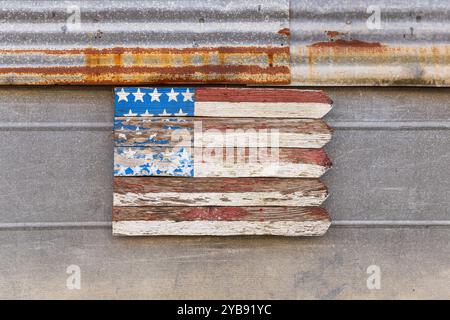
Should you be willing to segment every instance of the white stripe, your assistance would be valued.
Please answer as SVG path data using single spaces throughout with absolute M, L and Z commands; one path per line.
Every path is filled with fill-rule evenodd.
M 323 166 L 312 164 L 278 163 L 237 163 L 229 165 L 221 163 L 203 163 L 199 161 L 194 161 L 194 176 L 197 177 L 292 177 L 315 178 L 321 177 L 328 169 Z
M 321 118 L 331 110 L 331 104 L 321 103 L 275 102 L 203 102 L 195 101 L 195 116 L 214 117 L 242 117 L 251 118 L 255 117 L 270 118 L 310 118 L 317 119 Z
M 274 222 L 266 221 L 183 221 L 179 222 L 171 221 L 144 221 L 139 220 L 135 221 L 117 221 L 113 222 L 113 235 L 120 235 L 136 236 L 145 235 L 212 235 L 219 236 L 242 235 L 269 235 L 292 236 L 316 236 L 323 235 L 327 230 L 330 224 L 328 221 L 278 221 Z
M 280 192 L 237 192 L 231 193 L 210 192 L 196 193 L 192 192 L 188 193 L 173 192 L 137 193 L 127 193 L 123 194 L 115 193 L 113 202 L 114 206 L 151 206 L 223 206 L 315 206 L 319 206 L 327 197 L 325 190 L 314 196 L 305 195 L 301 192 L 284 193 Z
M 272 129 L 268 129 L 266 135 L 265 133 L 253 132 L 250 129 L 233 132 L 232 130 L 223 130 L 219 132 L 215 130 L 209 130 L 199 135 L 194 133 L 194 146 L 198 147 L 205 146 L 212 141 L 216 143 L 218 141 L 222 143 L 224 147 L 252 147 L 256 148 L 271 147 L 271 143 L 270 133 Z M 331 133 L 316 133 L 308 134 L 302 133 L 282 132 L 282 128 L 278 128 L 279 148 L 320 148 L 330 141 L 331 137 Z M 266 145 L 260 142 L 260 137 L 264 135 L 268 137 Z M 241 140 L 245 143 L 243 146 L 238 145 Z M 245 140 L 241 138 L 245 136 Z

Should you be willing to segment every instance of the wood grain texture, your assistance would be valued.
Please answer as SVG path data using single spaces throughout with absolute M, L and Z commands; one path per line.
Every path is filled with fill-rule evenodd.
M 236 117 L 257 118 L 308 118 L 319 119 L 331 110 L 332 103 L 331 99 L 321 91 L 290 89 L 234 88 L 215 88 L 161 87 L 157 88 L 141 87 L 124 87 L 115 89 L 115 116 L 146 117 L 169 117 L 173 116 L 186 117 Z
M 331 104 L 311 102 L 285 102 L 281 103 L 277 102 L 226 102 L 207 101 L 203 102 L 195 102 L 195 116 L 208 117 L 222 117 L 226 118 L 230 117 L 263 118 L 294 118 L 315 119 L 319 119 L 325 116 L 331 109 Z
M 324 234 L 332 222 L 325 209 L 314 207 L 138 207 L 115 207 L 113 211 L 113 234 L 118 235 L 138 236 L 143 235 L 214 235 L 218 236 L 235 235 L 270 235 L 293 236 L 316 236 Z
M 217 220 L 224 221 L 237 221 L 241 220 L 248 221 L 267 221 L 271 222 L 280 221 L 316 221 L 320 220 L 327 221 L 331 220 L 325 209 L 318 207 L 221 207 L 153 207 L 114 207 L 113 212 L 112 221 L 133 221 L 137 220 L 148 221 L 163 220 L 179 222 L 182 221 L 213 221 Z
M 292 236 L 324 234 L 330 225 L 330 218 L 326 211 L 318 207 L 327 197 L 327 189 L 317 178 L 321 177 L 332 164 L 322 148 L 331 138 L 331 129 L 320 119 L 331 109 L 332 101 L 322 91 L 312 90 L 253 88 L 193 88 L 181 87 L 141 88 L 125 87 L 115 89 L 114 158 L 113 235 L 275 235 Z
M 316 178 L 321 176 L 330 168 L 331 163 L 323 149 L 291 149 L 283 148 L 279 149 L 233 148 L 188 148 L 166 147 L 116 147 L 114 154 L 114 176 L 174 176 L 197 177 L 299 177 Z
M 323 120 L 294 119 L 271 119 L 257 118 L 253 119 L 237 118 L 207 118 L 203 117 L 187 118 L 166 118 L 158 117 L 152 118 L 130 117 L 115 117 L 114 138 L 115 146 L 184 146 L 188 147 L 205 145 L 211 141 L 222 141 L 226 147 L 239 144 L 239 139 L 246 138 L 245 143 L 249 146 L 254 147 L 258 146 L 258 141 L 265 137 L 270 140 L 270 133 L 277 132 L 278 145 L 282 148 L 322 148 L 331 138 L 331 130 Z
M 332 101 L 326 94 L 321 91 L 313 90 L 255 88 L 197 88 L 196 93 L 195 116 L 216 117 L 235 117 L 262 118 L 310 118 L 317 119 L 321 118 L 331 110 Z
M 196 89 L 196 102 L 208 102 L 212 101 L 219 102 L 284 102 L 313 103 L 317 103 L 332 104 L 332 100 L 322 91 L 318 90 L 288 89 L 282 88 L 238 88 L 205 87 Z
M 113 202 L 114 206 L 128 207 L 133 206 L 254 206 L 318 206 L 327 198 L 327 190 L 324 184 L 317 179 L 310 179 L 294 178 L 290 179 L 274 178 L 196 178 L 192 179 L 169 177 L 114 177 L 114 198 Z

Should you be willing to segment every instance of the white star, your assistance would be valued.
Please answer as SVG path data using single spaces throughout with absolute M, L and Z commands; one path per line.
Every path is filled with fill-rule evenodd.
M 156 101 L 160 102 L 159 96 L 160 98 L 161 93 L 158 93 L 157 88 L 155 88 L 153 92 L 150 94 L 149 94 L 151 97 L 151 103 L 152 101 Z
M 141 116 L 150 116 L 150 117 L 154 115 L 150 113 L 149 112 L 147 108 L 145 112 L 146 113 L 142 113 Z
M 124 175 L 126 174 L 125 170 L 126 172 L 127 167 L 126 167 L 119 165 L 119 169 L 117 173 L 119 175 Z
M 120 91 L 116 93 L 119 98 L 118 101 L 119 102 L 123 100 L 127 102 L 128 102 L 128 98 L 127 97 L 130 93 L 125 92 L 123 87 Z
M 127 136 L 125 134 L 121 133 L 119 133 L 118 138 L 121 139 L 127 140 Z
M 189 90 L 189 88 L 187 88 L 185 93 L 182 93 L 182 94 L 184 98 L 183 97 L 183 102 L 190 101 L 194 102 L 193 101 L 193 99 L 194 93 L 191 93 Z
M 135 99 L 134 97 L 134 102 L 137 102 L 138 100 L 142 102 L 144 102 L 143 96 L 144 98 L 145 93 L 143 93 L 139 90 L 141 89 L 139 87 L 135 93 L 132 93 L 132 95 L 134 95 Z
M 159 115 L 160 116 L 170 116 L 171 114 L 172 113 L 167 113 L 166 109 L 164 109 L 162 114 L 161 112 Z
M 136 135 L 142 135 L 142 133 L 137 125 L 135 132 Z
M 136 153 L 136 151 L 131 150 L 133 149 L 128 148 L 128 150 L 124 151 L 123 154 L 129 159 L 133 158 Z
M 184 116 L 188 114 L 186 113 L 184 113 L 182 109 L 180 108 L 178 112 L 173 115 L 180 116 Z
M 140 166 L 136 166 L 131 168 L 133 170 L 134 174 L 137 174 L 141 172 L 142 168 Z
M 169 102 L 173 100 L 176 102 L 177 102 L 177 96 L 180 94 L 175 92 L 174 91 L 173 87 L 169 93 L 167 93 L 165 94 L 169 97 L 168 100 Z
M 126 116 L 130 116 L 130 117 L 138 115 L 136 114 L 138 113 L 133 113 L 131 109 L 129 109 L 129 112 L 123 115 Z

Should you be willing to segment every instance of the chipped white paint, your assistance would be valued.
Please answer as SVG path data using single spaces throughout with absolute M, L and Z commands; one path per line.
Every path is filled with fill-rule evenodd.
M 307 102 L 303 103 L 291 102 L 280 103 L 260 102 L 203 102 L 197 101 L 195 105 L 195 116 L 214 117 L 230 117 L 265 118 L 305 118 L 320 119 L 331 110 L 331 105 L 324 103 L 313 103 Z M 279 109 L 282 104 L 283 110 Z
M 319 236 L 325 234 L 331 222 L 325 220 L 315 221 L 218 221 L 182 221 L 178 222 L 172 221 L 151 221 L 137 220 L 135 221 L 117 221 L 113 222 L 113 235 L 137 236 L 150 235 L 204 235 L 221 236 L 244 235 L 267 235 L 290 236 Z
M 261 141 L 261 136 L 263 135 L 260 131 L 252 132 L 248 129 L 243 132 L 238 130 L 228 130 L 224 132 L 223 131 L 209 130 L 208 132 L 199 134 L 194 131 L 194 146 L 203 146 L 212 141 L 218 141 L 223 142 L 223 146 L 228 147 L 236 147 L 238 141 L 243 140 L 245 141 L 247 147 L 265 147 L 266 145 L 270 147 L 270 139 L 269 138 L 265 145 Z M 321 148 L 331 140 L 331 133 L 320 133 L 312 131 L 311 133 L 306 133 L 284 132 L 279 130 L 277 135 L 278 139 L 279 148 Z M 266 135 L 270 138 L 270 129 Z
M 327 198 L 327 192 L 325 191 L 316 192 L 311 195 L 309 192 L 294 191 L 289 193 L 283 192 L 230 192 L 226 193 L 218 192 L 204 192 L 200 193 L 188 192 L 183 193 L 179 192 L 174 192 L 134 193 L 128 192 L 123 194 L 119 193 L 114 193 L 113 205 L 116 206 L 208 206 L 318 206 Z
M 313 164 L 283 163 L 270 162 L 254 163 L 235 163 L 229 164 L 222 162 L 212 162 L 206 163 L 194 161 L 194 176 L 197 177 L 285 177 L 289 178 L 293 177 L 314 178 L 320 177 L 326 172 L 328 168 L 324 166 Z

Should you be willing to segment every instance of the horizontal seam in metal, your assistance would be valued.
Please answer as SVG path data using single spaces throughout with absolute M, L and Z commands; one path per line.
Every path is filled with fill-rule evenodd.
M 112 222 L 106 222 L 100 221 L 98 222 L 39 222 L 17 223 L 0 223 L 0 230 L 5 230 L 26 229 L 46 229 L 69 228 L 109 228 L 112 226 Z
M 333 129 L 348 130 L 367 129 L 394 130 L 427 129 L 432 130 L 441 129 L 446 130 L 450 129 L 450 121 L 352 121 L 348 122 L 336 121 L 326 121 Z M 67 129 L 78 130 L 112 130 L 114 124 L 110 122 L 39 122 L 15 123 L 13 122 L 9 123 L 0 123 L 0 130 L 63 130 Z
M 440 129 L 446 130 L 450 129 L 450 121 L 351 121 L 347 122 L 341 121 L 326 121 L 331 127 L 335 129 L 348 130 L 367 129 L 394 130 L 413 130 L 417 129 L 428 130 L 433 130 Z
M 446 220 L 429 221 L 423 220 L 414 221 L 402 220 L 395 221 L 395 220 L 364 221 L 336 220 L 332 222 L 332 226 L 343 227 L 450 227 L 450 221 Z M 0 223 L 0 230 L 10 230 L 33 229 L 55 229 L 74 228 L 78 229 L 85 228 L 112 228 L 112 222 L 100 221 L 98 222 L 37 222 L 15 223 Z
M 85 130 L 112 131 L 113 127 L 112 122 L 99 122 L 95 123 L 83 122 L 69 122 L 65 123 L 57 122 L 38 122 L 16 123 L 0 123 L 0 130 L 5 131 L 9 130 L 12 131 L 23 131 L 58 130 Z
M 332 220 L 332 226 L 359 227 L 379 227 L 377 226 L 386 227 L 413 227 L 417 226 L 421 227 L 442 226 L 450 226 L 450 220 L 434 220 L 436 221 L 428 220 L 419 220 L 415 221 L 409 220 L 373 220 L 369 221 L 359 220 Z

